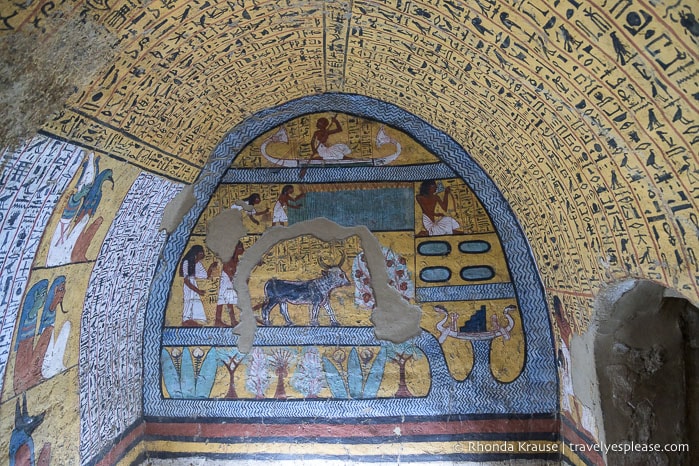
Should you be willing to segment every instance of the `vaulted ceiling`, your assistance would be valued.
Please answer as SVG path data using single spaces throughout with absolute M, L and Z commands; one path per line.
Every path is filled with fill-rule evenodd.
M 195 184 L 215 149 L 233 129 L 247 121 L 272 115 L 278 120 L 300 116 L 293 103 L 312 95 L 326 100 L 334 111 L 345 96 L 358 95 L 399 107 L 452 138 L 481 166 L 505 197 L 529 242 L 548 297 L 557 296 L 575 333 L 584 332 L 593 317 L 594 300 L 609 283 L 629 278 L 653 280 L 699 305 L 699 223 L 697 203 L 699 191 L 699 6 L 688 0 L 666 3 L 643 0 L 388 0 L 372 1 L 158 0 L 41 0 L 0 3 L 0 100 L 6 109 L 1 131 L 5 147 L 39 132 L 125 163 L 119 169 L 145 171 L 185 184 Z
M 585 328 L 590 302 L 604 284 L 623 277 L 648 278 L 673 288 L 696 303 L 699 297 L 697 248 L 696 186 L 699 137 L 699 26 L 692 2 L 681 1 L 669 6 L 642 1 L 567 2 L 521 1 L 284 1 L 182 1 L 142 2 L 130 1 L 97 1 L 4 3 L 1 10 L 3 38 L 24 36 L 41 45 L 33 50 L 5 48 L 6 62 L 25 64 L 23 82 L 40 73 L 23 91 L 10 95 L 21 113 L 23 99 L 41 116 L 41 108 L 56 110 L 40 130 L 186 183 L 193 183 L 215 147 L 230 129 L 258 112 L 304 96 L 327 93 L 360 94 L 404 108 L 455 139 L 475 158 L 500 188 L 530 238 L 546 287 L 567 297 L 576 329 Z M 55 82 L 63 85 L 55 95 L 40 87 Z
M 114 56 L 97 69 L 78 70 L 78 74 L 92 79 L 69 96 L 65 109 L 42 126 L 42 130 L 123 159 L 142 168 L 191 184 L 227 131 L 256 113 L 307 95 L 327 93 L 361 94 L 404 108 L 454 138 L 479 162 L 505 195 L 530 238 L 546 287 L 569 297 L 571 308 L 585 309 L 603 284 L 624 277 L 647 278 L 665 284 L 697 302 L 696 215 L 697 148 L 699 144 L 698 24 L 690 1 L 667 5 L 641 1 L 569 2 L 424 1 L 347 2 L 317 1 L 206 1 L 119 2 L 77 1 L 56 6 L 52 2 L 6 3 L 2 10 L 5 34 L 20 30 L 40 43 L 68 43 L 73 54 L 101 52 L 95 44 L 108 43 Z M 76 22 L 101 26 L 77 41 L 70 41 Z M 52 50 L 54 63 L 61 62 L 62 47 L 46 47 L 30 53 Z M 585 313 L 575 321 L 578 328 L 585 328 Z

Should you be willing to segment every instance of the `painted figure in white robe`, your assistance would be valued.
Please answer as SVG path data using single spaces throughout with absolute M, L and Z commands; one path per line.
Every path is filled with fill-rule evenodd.
M 218 266 L 217 262 L 213 262 L 206 271 L 201 262 L 204 257 L 204 248 L 200 245 L 193 245 L 181 261 L 180 274 L 184 278 L 183 297 L 183 306 L 182 326 L 201 326 L 207 322 L 207 318 L 201 298 L 205 293 L 198 285 L 197 280 L 210 279 L 214 269 Z
M 273 209 L 273 213 L 272 226 L 281 225 L 286 226 L 288 222 L 287 208 L 299 209 L 302 205 L 295 203 L 305 196 L 305 192 L 301 192 L 298 196 L 293 197 L 294 187 L 291 185 L 285 185 L 282 189 L 281 193 L 278 198 Z
M 75 190 L 68 199 L 50 243 L 46 263 L 48 267 L 72 263 L 87 261 L 86 253 L 92 239 L 103 222 L 103 217 L 98 217 L 90 223 L 101 201 L 103 183 L 109 181 L 114 189 L 114 182 L 111 169 L 99 170 L 100 157 L 95 157 L 93 152 L 82 164 L 82 171 Z
M 419 193 L 416 197 L 416 199 L 422 210 L 423 214 L 422 218 L 424 229 L 418 236 L 433 236 L 459 234 L 464 233 L 460 228 L 460 224 L 453 218 L 442 213 L 435 212 L 438 205 L 443 211 L 447 212 L 451 194 L 451 190 L 448 186 L 444 191 L 444 195 L 440 198 L 437 193 L 438 188 L 435 180 L 426 180 L 422 182 Z
M 236 246 L 234 253 L 230 260 L 222 264 L 222 268 L 220 276 L 219 291 L 216 309 L 216 313 L 214 326 L 219 327 L 235 327 L 239 323 L 235 317 L 234 308 L 238 302 L 238 297 L 237 293 L 233 287 L 233 281 L 241 255 L 244 253 L 244 245 L 239 241 Z M 230 320 L 230 325 L 224 323 L 222 316 L 224 307 L 227 308 Z
M 330 135 L 342 132 L 342 128 L 336 117 L 337 116 L 333 116 L 330 123 L 327 118 L 319 118 L 316 123 L 316 130 L 312 136 L 311 140 L 312 158 L 320 158 L 328 161 L 341 160 L 351 153 L 351 149 L 346 145 L 341 143 L 329 145 L 328 140 Z

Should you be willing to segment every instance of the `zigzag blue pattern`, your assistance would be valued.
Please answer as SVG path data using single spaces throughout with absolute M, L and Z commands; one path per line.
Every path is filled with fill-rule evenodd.
M 419 302 L 449 301 L 456 301 L 483 300 L 513 298 L 515 297 L 515 291 L 512 283 L 495 283 L 491 284 L 467 285 L 435 287 L 416 288 L 416 296 Z
M 321 183 L 344 182 L 351 180 L 355 182 L 394 181 L 421 181 L 427 179 L 439 179 L 455 177 L 455 173 L 445 164 L 438 163 L 429 165 L 407 166 L 324 168 L 309 168 L 302 179 L 300 176 L 300 169 L 293 168 L 239 169 L 229 169 L 222 180 L 223 183 Z
M 448 414 L 509 413 L 554 413 L 557 409 L 557 379 L 550 323 L 542 286 L 533 258 L 520 225 L 496 186 L 468 154 L 452 139 L 413 115 L 393 105 L 363 96 L 342 94 L 323 94 L 309 96 L 260 112 L 236 126 L 216 149 L 195 185 L 196 203 L 166 243 L 156 272 L 147 307 L 144 352 L 144 415 L 149 416 L 186 417 L 296 417 L 319 416 L 327 418 L 396 416 L 403 415 L 437 416 Z M 492 220 L 501 241 L 520 306 L 526 341 L 526 364 L 521 376 L 507 385 L 493 380 L 488 366 L 489 354 L 487 342 L 474 342 L 474 370 L 464 382 L 451 380 L 439 343 L 424 331 L 415 343 L 431 358 L 432 389 L 427 397 L 415 399 L 339 400 L 288 402 L 202 400 L 179 400 L 163 399 L 160 390 L 159 365 L 161 337 L 171 344 L 183 344 L 191 338 L 187 332 L 162 332 L 166 302 L 177 265 L 195 223 L 237 153 L 258 136 L 300 115 L 326 111 L 343 112 L 382 122 L 408 134 L 440 158 L 476 193 Z M 314 182 L 349 179 L 344 169 L 324 169 L 318 172 L 309 170 L 304 180 Z M 233 182 L 281 182 L 270 169 L 257 175 L 246 171 L 238 175 L 229 174 Z M 206 334 L 219 344 L 228 344 L 228 336 L 218 340 L 218 328 Z M 267 332 L 260 330 L 257 340 L 268 342 Z M 293 182 L 299 174 L 287 173 L 284 182 Z M 199 346 L 209 340 L 198 340 Z M 316 329 L 320 332 L 332 331 L 328 329 Z M 433 177 L 442 177 L 439 170 Z
M 290 344 L 297 345 L 381 345 L 380 341 L 375 338 L 373 327 L 300 327 L 261 327 L 257 329 L 254 342 L 254 346 L 286 346 Z M 167 328 L 163 331 L 162 344 L 168 346 L 184 346 L 189 345 L 200 346 L 205 342 L 210 342 L 222 346 L 236 346 L 238 338 L 230 328 Z

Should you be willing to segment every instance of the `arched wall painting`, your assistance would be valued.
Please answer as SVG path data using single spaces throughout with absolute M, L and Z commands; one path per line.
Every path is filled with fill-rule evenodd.
M 316 423 L 322 421 L 364 425 L 404 418 L 427 422 L 456 416 L 460 419 L 555 419 L 557 396 L 553 344 L 542 290 L 525 239 L 504 200 L 468 155 L 445 136 L 404 112 L 372 100 L 353 96 L 336 96 L 335 106 L 309 97 L 294 103 L 293 113 L 277 112 L 232 132 L 212 157 L 208 172 L 221 174 L 200 180 L 195 189 L 199 201 L 167 243 L 157 277 L 149 303 L 146 336 L 144 402 L 145 417 L 157 422 L 176 421 L 184 436 L 186 418 L 197 417 L 216 421 Z M 309 234 L 280 242 L 259 259 L 247 282 L 257 325 L 252 351 L 243 353 L 231 328 L 240 320 L 240 311 L 230 284 L 237 259 L 271 227 L 291 225 L 322 216 L 342 226 L 365 225 L 379 241 L 390 283 L 405 300 L 421 308 L 420 334 L 400 344 L 376 339 L 370 318 L 375 302 L 367 261 L 358 236 L 326 243 Z M 248 232 L 234 258 L 225 264 L 205 247 L 207 225 L 216 215 L 230 208 L 239 209 Z M 454 172 L 448 161 L 456 156 L 464 172 Z M 523 435 L 515 429 L 509 435 Z

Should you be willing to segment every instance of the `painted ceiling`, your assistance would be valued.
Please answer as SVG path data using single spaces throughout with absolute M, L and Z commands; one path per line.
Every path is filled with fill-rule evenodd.
M 180 1 L 144 2 L 132 1 L 97 1 L 9 3 L 2 4 L 3 32 L 24 31 L 49 41 L 71 32 L 52 28 L 57 16 L 101 24 L 111 37 L 117 55 L 69 98 L 66 108 L 41 130 L 125 160 L 140 167 L 188 183 L 193 182 L 215 147 L 230 129 L 260 111 L 305 96 L 326 93 L 361 94 L 406 109 L 455 139 L 484 168 L 510 203 L 531 242 L 547 289 L 566 300 L 576 330 L 586 328 L 589 303 L 605 283 L 625 277 L 647 278 L 665 284 L 697 303 L 698 284 L 696 200 L 699 90 L 697 11 L 692 2 L 679 1 L 671 5 L 642 1 L 468 1 L 321 2 L 317 1 Z

